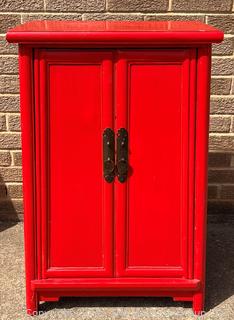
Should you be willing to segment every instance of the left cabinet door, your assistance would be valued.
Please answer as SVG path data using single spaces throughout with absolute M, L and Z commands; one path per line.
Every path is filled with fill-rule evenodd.
M 113 183 L 106 182 L 103 177 L 102 142 L 104 128 L 113 128 L 112 93 L 112 53 L 107 51 L 67 50 L 35 50 L 34 65 L 36 153 L 36 189 L 37 199 L 36 203 L 37 217 L 37 248 L 38 278 L 63 277 L 95 277 L 112 276 L 113 196 Z

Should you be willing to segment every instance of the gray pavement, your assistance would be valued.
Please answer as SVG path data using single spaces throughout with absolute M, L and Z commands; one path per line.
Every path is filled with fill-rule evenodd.
M 57 303 L 45 303 L 40 306 L 42 314 L 37 317 L 39 319 L 69 319 L 90 320 L 135 319 L 139 320 L 150 319 L 158 320 L 165 319 L 182 320 L 197 319 L 199 318 L 193 315 L 190 303 L 176 303 L 168 298 L 63 298 Z M 222 320 L 234 320 L 234 224 L 220 224 L 210 223 L 208 226 L 207 271 L 206 314 L 198 319 Z M 0 270 L 1 274 L 0 281 L 0 320 L 14 320 L 29 319 L 30 317 L 25 314 L 24 260 L 23 259 L 23 227 L 22 223 L 15 224 L 3 223 L 0 226 Z

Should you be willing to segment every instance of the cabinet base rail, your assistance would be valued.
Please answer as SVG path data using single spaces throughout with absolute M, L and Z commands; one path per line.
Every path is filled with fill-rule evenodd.
M 87 289 L 91 290 L 104 289 L 149 289 L 166 290 L 171 291 L 179 289 L 180 290 L 198 290 L 200 286 L 200 281 L 196 279 L 174 279 L 170 278 L 166 279 L 154 279 L 150 278 L 146 279 L 126 278 L 108 278 L 104 279 L 96 278 L 89 279 L 85 278 L 69 278 L 53 279 L 49 279 L 37 280 L 32 280 L 31 285 L 33 290 L 39 290 L 41 289 L 46 290 L 61 290 L 59 289 L 68 290 L 72 289 L 77 290 Z
M 128 278 L 108 278 L 104 279 L 94 278 L 90 279 L 86 278 L 63 278 L 57 279 L 47 278 L 49 279 L 35 280 L 31 281 L 31 299 L 28 300 L 27 307 L 27 313 L 31 315 L 37 315 L 40 302 L 60 301 L 58 300 L 62 297 L 117 297 L 170 297 L 175 301 L 187 301 L 192 302 L 194 313 L 199 315 L 203 312 L 204 298 L 204 294 L 200 280 L 194 279 L 176 279 L 172 278 L 164 279 L 155 279 L 150 278 L 146 279 Z

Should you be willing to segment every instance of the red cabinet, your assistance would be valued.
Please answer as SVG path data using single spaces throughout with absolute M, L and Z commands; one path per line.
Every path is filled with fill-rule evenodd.
M 171 296 L 175 300 L 192 301 L 195 313 L 203 311 L 205 279 L 206 185 L 210 65 L 210 46 L 212 42 L 220 42 L 224 36 L 222 32 L 198 22 L 41 22 L 24 23 L 7 33 L 7 41 L 19 43 L 21 94 L 24 193 L 25 213 L 25 240 L 27 307 L 29 315 L 36 312 L 40 301 L 56 301 L 62 296 Z

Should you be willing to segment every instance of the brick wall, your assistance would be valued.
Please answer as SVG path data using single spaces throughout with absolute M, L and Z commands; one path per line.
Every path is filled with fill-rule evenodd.
M 22 218 L 22 199 L 20 134 L 19 91 L 17 57 L 17 46 L 7 44 L 5 40 L 5 34 L 8 28 L 27 21 L 37 19 L 102 20 L 200 20 L 222 29 L 225 33 L 224 43 L 213 46 L 213 55 L 211 97 L 210 140 L 209 175 L 209 213 L 214 213 L 213 217 L 223 220 L 234 215 L 234 101 L 233 56 L 234 30 L 233 0 L 225 0 L 125 0 L 80 0 L 2 0 L 0 6 L 0 219 L 10 219 L 14 220 L 18 217 Z

